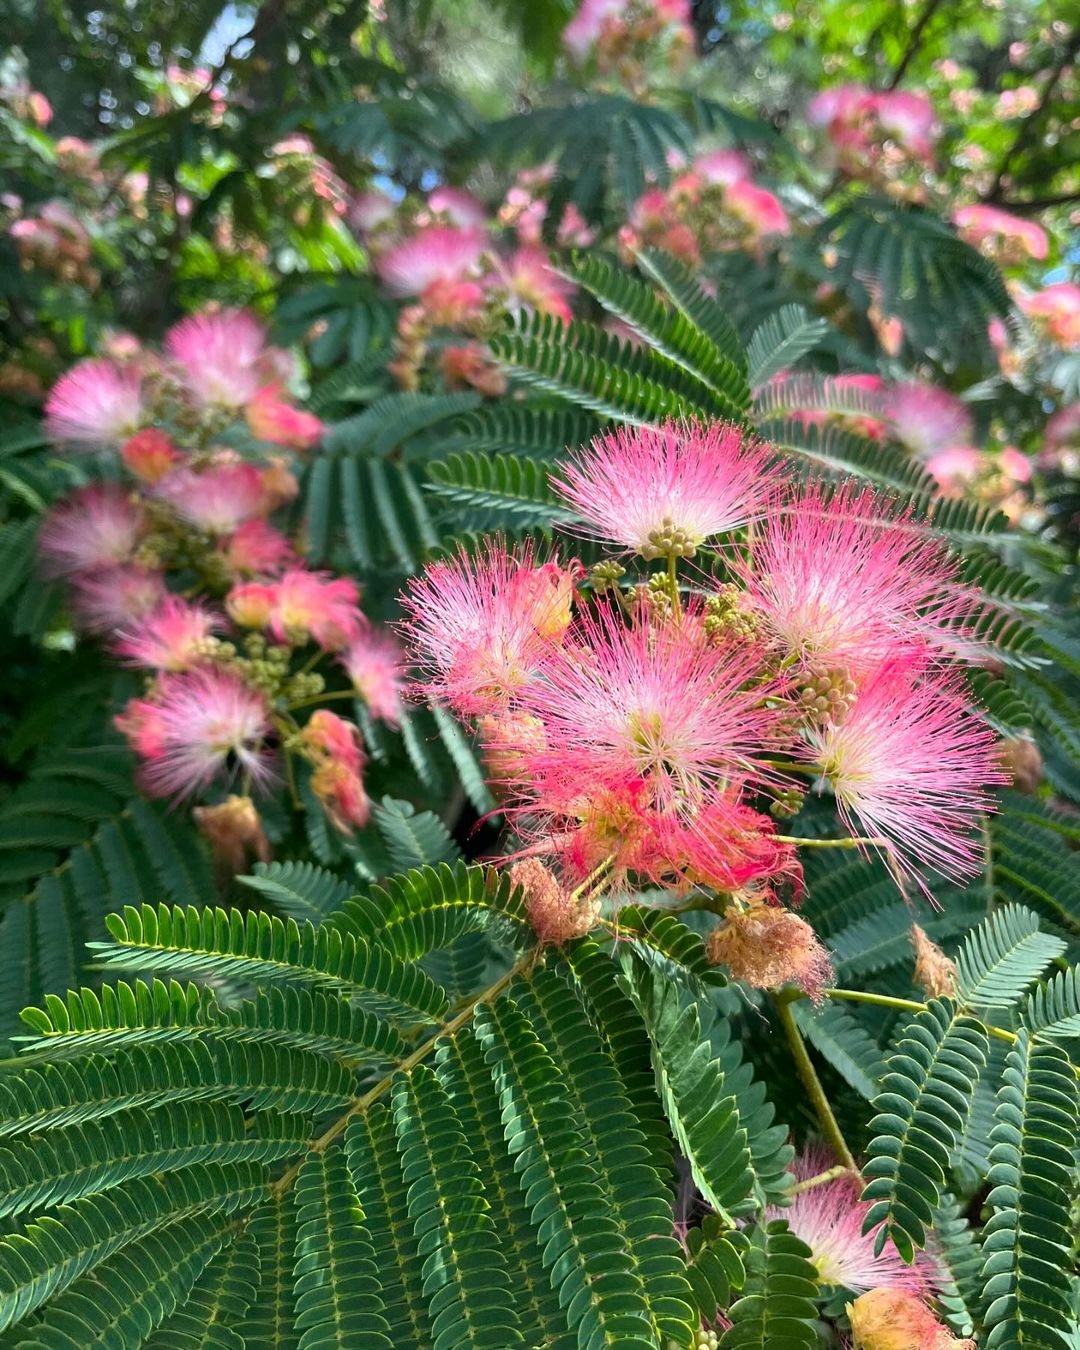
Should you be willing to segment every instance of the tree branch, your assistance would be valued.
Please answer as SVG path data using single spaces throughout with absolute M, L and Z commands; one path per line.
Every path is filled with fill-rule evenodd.
M 1080 190 L 1072 192 L 1024 200 L 1014 200 L 998 198 L 996 204 L 1002 209 L 1020 215 L 1037 212 L 1054 207 L 1080 202 Z
M 925 29 L 944 0 L 928 0 L 911 31 L 908 44 L 895 71 L 885 87 L 889 91 L 896 89 L 902 80 L 919 49 Z

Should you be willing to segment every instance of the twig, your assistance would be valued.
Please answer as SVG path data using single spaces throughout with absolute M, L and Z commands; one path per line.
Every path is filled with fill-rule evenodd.
M 999 202 L 1002 197 L 1002 188 L 1010 166 L 1015 157 L 1033 137 L 1046 112 L 1055 89 L 1064 71 L 1080 49 L 1080 28 L 1069 38 L 1054 64 L 1040 97 L 1039 102 L 1029 117 L 1023 120 L 1011 145 L 1006 151 L 990 188 L 983 196 L 984 202 Z
M 942 3 L 942 0 L 927 0 L 927 3 L 912 29 L 907 46 L 896 69 L 885 88 L 890 91 L 897 88 L 918 51 L 925 29 Z
M 788 1041 L 797 1070 L 816 1113 L 826 1141 L 845 1169 L 854 1172 L 858 1171 L 857 1165 L 843 1135 L 794 1019 L 791 1003 L 802 994 L 785 992 L 776 996 L 774 1001 L 778 1017 Z

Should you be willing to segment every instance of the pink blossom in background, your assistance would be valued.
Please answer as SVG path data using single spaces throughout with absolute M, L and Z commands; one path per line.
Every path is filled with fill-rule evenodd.
M 552 315 L 567 324 L 572 316 L 570 302 L 576 290 L 575 285 L 553 269 L 545 250 L 523 245 L 506 259 L 496 261 L 496 284 L 507 289 L 511 313 L 523 310 Z
M 130 560 L 142 535 L 144 526 L 142 513 L 133 505 L 130 494 L 117 484 L 97 483 L 77 490 L 51 507 L 45 516 L 38 537 L 38 546 L 46 575 L 57 577 L 95 571 Z
M 988 460 L 988 456 L 976 448 L 965 446 L 955 446 L 933 453 L 925 461 L 925 469 L 935 479 L 942 494 L 951 497 L 962 497 L 980 476 Z
M 793 1194 L 790 1205 L 766 1209 L 766 1220 L 785 1218 L 792 1233 L 810 1247 L 821 1282 L 857 1293 L 887 1285 L 925 1294 L 937 1269 L 923 1252 L 912 1266 L 907 1264 L 890 1241 L 878 1256 L 873 1255 L 880 1224 L 865 1232 L 863 1226 L 872 1205 L 859 1199 L 862 1187 L 858 1177 L 846 1174 L 833 1180 Z M 797 1182 L 821 1175 L 834 1165 L 834 1159 L 820 1149 L 806 1149 L 791 1167 Z
M 806 732 L 806 758 L 820 764 L 833 789 L 841 815 L 853 834 L 889 841 L 895 865 L 921 885 L 915 869 L 922 863 L 957 881 L 979 872 L 983 848 L 975 830 L 980 815 L 995 808 L 990 786 L 1007 784 L 1010 776 L 998 766 L 995 732 L 971 711 L 962 674 L 901 658 L 886 661 L 864 686 L 843 721 L 812 725 Z
M 225 310 L 192 315 L 172 327 L 165 336 L 165 349 L 181 381 L 196 402 L 208 408 L 240 409 L 252 399 L 265 380 L 263 376 L 263 359 L 266 349 L 266 330 L 261 321 L 247 310 Z
M 270 607 L 266 624 L 278 642 L 314 641 L 326 651 L 340 651 L 358 638 L 366 627 L 366 620 L 359 609 L 359 588 L 351 578 L 313 572 L 301 567 L 287 569 L 280 579 L 267 589 L 270 594 Z
M 693 163 L 693 169 L 706 183 L 727 187 L 750 177 L 751 171 L 750 159 L 741 151 L 725 149 L 713 151 L 697 157 Z
M 364 701 L 371 716 L 396 727 L 400 719 L 402 693 L 405 685 L 405 654 L 399 642 L 390 633 L 370 627 L 351 643 L 341 655 L 341 661 L 356 691 Z
M 366 824 L 370 813 L 370 804 L 363 785 L 362 773 L 365 757 L 357 727 L 325 709 L 319 709 L 311 716 L 301 735 L 301 746 L 315 766 L 309 783 L 335 828 L 347 834 Z
M 264 519 L 257 518 L 243 522 L 219 547 L 231 573 L 250 576 L 271 576 L 295 560 L 293 548 L 284 536 Z
M 761 514 L 770 491 L 772 458 L 767 448 L 733 426 L 667 423 L 661 428 L 623 427 L 604 433 L 559 468 L 561 476 L 552 478 L 552 487 L 581 518 L 589 532 L 652 559 L 672 553 L 691 558 L 699 544 L 743 525 Z
M 186 672 L 161 674 L 149 698 L 133 700 L 115 720 L 119 731 L 131 735 L 133 747 L 152 750 L 140 767 L 139 782 L 151 796 L 185 798 L 207 787 L 218 775 L 231 776 L 239 772 L 257 788 L 266 787 L 273 778 L 272 760 L 264 742 L 271 731 L 265 698 L 229 672 L 204 666 Z
M 252 435 L 257 439 L 277 445 L 300 450 L 310 450 L 320 441 L 324 429 L 319 418 L 313 414 L 294 407 L 280 398 L 280 385 L 270 384 L 259 389 L 245 408 L 245 416 Z
M 1046 287 L 1042 290 L 1031 295 L 1021 296 L 1018 302 L 1024 313 L 1044 325 L 1047 335 L 1060 346 L 1067 349 L 1080 346 L 1080 285 L 1070 282 L 1058 282 Z
M 570 572 L 553 563 L 537 567 L 530 547 L 511 555 L 496 537 L 473 555 L 465 551 L 435 563 L 409 582 L 401 601 L 407 617 L 403 627 L 431 694 L 465 716 L 501 712 L 534 678 L 569 621 L 572 582 Z M 534 591 L 531 603 L 523 603 L 523 587 Z
M 924 458 L 951 446 L 970 443 L 973 433 L 971 415 L 964 403 L 948 391 L 937 386 L 913 382 L 896 384 L 890 392 L 887 402 L 888 415 L 895 437 L 917 456 Z
M 878 121 L 883 130 L 919 159 L 928 160 L 932 158 L 937 138 L 940 130 L 933 105 L 925 95 L 901 90 L 878 94 L 874 105 Z
M 1026 257 L 1040 262 L 1048 257 L 1049 241 L 1046 232 L 1036 223 L 992 206 L 974 204 L 958 207 L 953 213 L 953 221 L 962 237 L 975 247 L 994 254 L 1001 253 L 1007 261 L 1021 261 Z
M 213 465 L 201 471 L 184 468 L 175 471 L 159 482 L 155 490 L 157 497 L 170 505 L 180 518 L 189 524 L 215 535 L 228 535 L 246 520 L 266 514 L 269 504 L 261 470 L 255 464 L 239 461 Z
M 388 249 L 377 258 L 376 267 L 380 277 L 392 294 L 399 297 L 420 295 L 435 282 L 459 281 L 478 274 L 482 258 L 488 246 L 487 236 L 482 231 L 437 225 L 428 227 Z
M 121 462 L 131 474 L 145 484 L 152 485 L 158 482 L 185 458 L 167 433 L 156 427 L 145 427 L 126 440 L 120 448 Z
M 152 612 L 142 617 L 138 623 L 119 633 L 113 645 L 117 653 L 130 664 L 160 671 L 183 671 L 199 663 L 204 657 L 206 640 L 222 625 L 220 619 L 202 605 L 192 603 L 179 596 L 170 595 Z
M 354 196 L 348 206 L 346 214 L 349 225 L 356 232 L 363 235 L 371 232 L 395 218 L 399 204 L 390 196 L 376 189 L 370 189 Z
M 790 231 L 790 218 L 777 196 L 765 189 L 744 179 L 735 182 L 726 188 L 724 195 L 724 206 L 727 211 L 745 224 L 755 237 L 774 235 L 787 235 Z
M 1025 484 L 1031 481 L 1033 470 L 1032 460 L 1015 447 L 1006 445 L 1002 448 L 996 458 L 996 465 L 1000 470 L 1013 484 Z
M 451 225 L 463 229 L 485 228 L 488 221 L 487 209 L 482 202 L 467 190 L 449 185 L 443 185 L 432 190 L 428 195 L 427 202 L 431 211 L 444 215 L 448 218 Z
M 71 578 L 71 601 L 73 616 L 78 627 L 90 633 L 109 635 L 126 628 L 155 609 L 166 596 L 166 587 L 160 574 L 128 563 L 89 573 L 81 573 Z
M 569 54 L 579 63 L 584 61 L 601 36 L 606 20 L 622 17 L 629 4 L 629 0 L 581 0 L 576 14 L 562 31 L 562 42 Z
M 45 405 L 45 429 L 50 438 L 58 442 L 89 446 L 110 446 L 124 440 L 138 429 L 145 415 L 140 376 L 135 369 L 122 367 L 108 360 L 91 358 L 79 362 L 56 382 Z
M 1046 448 L 1052 450 L 1064 447 L 1080 447 L 1080 400 L 1060 409 L 1051 416 L 1046 425 L 1044 433 Z

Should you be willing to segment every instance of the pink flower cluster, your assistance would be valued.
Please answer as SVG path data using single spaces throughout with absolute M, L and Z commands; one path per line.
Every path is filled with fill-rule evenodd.
M 1006 780 L 997 763 L 992 732 L 969 702 L 953 653 L 964 644 L 973 603 L 945 546 L 887 498 L 866 488 L 794 483 L 769 452 L 732 426 L 671 425 L 606 432 L 554 475 L 551 484 L 576 514 L 580 529 L 662 569 L 628 587 L 623 564 L 613 559 L 594 568 L 586 591 L 581 567 L 491 542 L 479 552 L 436 563 L 408 587 L 406 631 L 427 693 L 475 724 L 492 778 L 521 840 L 518 855 L 543 860 L 569 894 L 583 898 L 641 883 L 675 891 L 702 886 L 728 896 L 727 924 L 741 928 L 731 950 L 746 950 L 745 916 L 757 917 L 761 940 L 789 958 L 768 968 L 816 991 L 828 966 L 808 929 L 771 920 L 783 891 L 798 894 L 797 843 L 777 831 L 775 816 L 798 810 L 802 774 L 828 786 L 859 845 L 885 854 L 897 878 L 921 884 L 919 864 L 959 878 L 977 870 L 980 852 L 971 827 L 992 802 L 987 787 Z M 716 550 L 723 583 L 698 563 L 703 549 Z M 762 968 L 724 956 L 733 971 Z
M 653 67 L 664 66 L 678 68 L 694 51 L 694 38 L 689 0 L 581 0 L 576 14 L 563 30 L 563 45 L 575 66 L 584 66 L 593 63 L 602 75 L 614 75 L 632 90 L 644 89 Z
M 374 631 L 361 611 L 357 583 L 304 568 L 290 539 L 270 518 L 298 491 L 287 452 L 309 448 L 322 430 L 317 420 L 284 400 L 278 383 L 288 370 L 287 354 L 267 346 L 263 326 L 249 313 L 224 311 L 196 314 L 170 329 L 161 354 L 114 341 L 113 356 L 84 360 L 58 382 L 47 404 L 47 427 L 62 445 L 111 452 L 103 476 L 52 506 L 39 531 L 39 550 L 45 574 L 67 581 L 76 625 L 102 638 L 119 661 L 146 672 L 147 687 L 115 720 L 141 761 L 140 782 L 150 795 L 186 799 L 241 783 L 241 797 L 199 807 L 197 818 L 223 858 L 235 860 L 251 847 L 262 857 L 268 847 L 249 794 L 268 791 L 279 780 L 282 757 L 309 765 L 308 783 L 334 825 L 346 832 L 365 824 L 364 755 L 357 726 L 323 708 L 306 715 L 327 690 L 319 661 L 331 660 L 348 686 L 333 696 L 363 699 L 371 716 L 397 723 L 402 682 L 400 649 L 388 634 Z M 248 442 L 247 455 L 216 443 L 225 433 Z
M 759 254 L 766 240 L 790 233 L 790 219 L 780 200 L 769 190 L 753 182 L 751 162 L 738 151 L 715 151 L 701 156 L 666 189 L 651 188 L 635 201 L 627 223 L 618 234 L 619 253 L 627 263 L 641 248 L 654 247 L 666 251 L 688 265 L 697 267 L 705 254 L 742 249 Z
M 812 99 L 806 111 L 810 125 L 824 130 L 842 171 L 852 177 L 869 179 L 880 184 L 897 184 L 907 170 L 932 164 L 939 131 L 935 110 L 926 95 L 902 90 L 876 92 L 857 84 L 844 84 L 824 90 Z
M 393 297 L 411 301 L 400 311 L 390 372 L 403 389 L 419 389 L 429 356 L 437 352 L 444 384 L 450 388 L 472 386 L 489 395 L 502 394 L 506 382 L 487 356 L 480 339 L 498 328 L 507 314 L 541 313 L 569 322 L 574 286 L 555 271 L 539 241 L 539 226 L 534 215 L 528 218 L 526 234 L 510 247 L 497 247 L 485 206 L 466 191 L 443 185 L 430 193 L 422 210 L 409 200 L 399 206 L 382 193 L 368 192 L 353 200 L 349 219 L 371 251 L 378 276 Z M 570 228 L 581 233 L 584 223 L 576 216 Z
M 85 226 L 64 201 L 53 200 L 44 203 L 32 213 L 22 215 L 9 226 L 8 232 L 15 244 L 21 266 L 27 270 L 39 270 L 66 282 L 75 282 L 90 290 L 96 289 L 100 282 L 100 274 L 93 265 L 93 242 Z

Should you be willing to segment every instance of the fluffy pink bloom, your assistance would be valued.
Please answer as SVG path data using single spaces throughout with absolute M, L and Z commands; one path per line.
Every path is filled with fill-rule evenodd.
M 358 194 L 352 200 L 347 211 L 347 219 L 351 228 L 359 234 L 366 234 L 393 219 L 397 211 L 397 204 L 393 198 L 377 190 L 372 189 Z
M 427 200 L 430 211 L 447 216 L 452 225 L 462 229 L 483 228 L 487 223 L 487 211 L 483 203 L 466 190 L 452 186 L 445 185 L 436 188 L 429 193 Z
M 442 281 L 459 281 L 476 275 L 488 242 L 484 232 L 474 229 L 461 229 L 448 226 L 430 226 L 390 248 L 378 258 L 376 265 L 379 275 L 392 294 L 399 297 L 421 295 L 432 283 Z
M 1031 481 L 1033 470 L 1032 461 L 1014 446 L 1003 446 L 996 459 L 996 466 L 1003 475 L 1013 483 L 1024 484 Z
M 125 562 L 131 558 L 142 532 L 142 520 L 127 491 L 115 484 L 96 483 L 80 489 L 50 508 L 45 517 L 38 536 L 38 547 L 47 575 L 63 576 L 94 571 Z
M 749 159 L 743 152 L 735 150 L 716 150 L 700 156 L 694 161 L 693 170 L 707 183 L 726 187 L 750 177 L 751 167 Z
M 626 622 L 618 608 L 604 604 L 580 616 L 566 643 L 549 651 L 541 677 L 522 691 L 521 706 L 544 726 L 544 743 L 521 754 L 521 789 L 539 810 L 579 815 L 578 803 L 605 789 L 617 793 L 630 786 L 641 790 L 643 808 L 665 815 L 671 824 L 694 817 L 714 796 L 717 789 L 733 782 L 770 776 L 759 760 L 763 747 L 775 741 L 780 713 L 765 705 L 772 690 L 757 683 L 761 673 L 759 654 L 749 644 L 717 646 L 708 642 L 694 614 L 666 623 Z
M 280 398 L 280 386 L 272 384 L 260 388 L 245 409 L 245 415 L 250 431 L 255 438 L 273 444 L 299 450 L 311 449 L 321 438 L 324 428 L 319 418 L 313 414 L 294 407 Z
M 875 492 L 849 483 L 834 491 L 812 483 L 777 505 L 756 528 L 749 564 L 739 570 L 747 592 L 746 602 L 762 624 L 766 635 L 809 672 L 842 672 L 858 680 L 896 649 L 919 648 L 929 641 L 943 641 L 961 622 L 965 605 L 955 588 L 955 568 L 943 543 L 920 528 Z
M 708 539 L 740 527 L 760 515 L 774 478 L 768 449 L 731 424 L 667 423 L 658 428 L 623 427 L 602 434 L 561 468 L 551 484 L 596 535 L 652 559 L 672 554 L 689 558 Z
M 896 438 L 923 459 L 947 447 L 971 443 L 973 432 L 970 413 L 962 401 L 945 389 L 916 382 L 907 382 L 895 385 L 887 398 L 887 411 Z
M 629 0 L 581 0 L 577 13 L 562 31 L 563 44 L 569 54 L 578 62 L 583 61 L 600 37 L 606 21 L 621 16 L 628 6 Z
M 943 495 L 956 497 L 963 496 L 966 489 L 978 479 L 988 461 L 988 457 L 980 450 L 966 446 L 954 446 L 934 453 L 926 460 L 925 469 L 935 480 Z
M 272 778 L 271 759 L 264 743 L 271 730 L 265 697 L 230 673 L 207 666 L 180 673 L 161 674 L 149 698 L 132 700 L 115 723 L 145 759 L 138 778 L 146 791 L 156 797 L 187 797 L 208 786 L 217 775 L 239 771 L 261 788 Z
M 498 281 L 509 291 L 509 308 L 515 312 L 522 309 L 551 315 L 565 323 L 570 321 L 572 314 L 569 302 L 575 293 L 576 286 L 553 270 L 545 250 L 528 246 L 521 246 L 508 259 L 497 262 Z
M 270 506 L 262 473 L 256 465 L 242 461 L 215 464 L 201 471 L 183 468 L 169 475 L 157 485 L 157 495 L 171 506 L 180 518 L 192 526 L 218 536 L 230 534 L 246 521 L 264 514 Z
M 238 409 L 248 403 L 265 381 L 263 368 L 266 345 L 266 332 L 263 323 L 248 311 L 224 309 L 216 313 L 203 313 L 190 316 L 172 327 L 165 336 L 165 351 L 175 364 L 179 377 L 197 403 L 205 407 Z
M 981 865 L 981 843 L 971 835 L 980 813 L 994 809 L 988 786 L 1009 782 L 996 757 L 994 732 L 970 711 L 959 672 L 938 670 L 906 659 L 887 662 L 862 688 L 843 721 L 811 727 L 807 732 L 806 756 L 821 766 L 834 791 L 841 814 L 852 832 L 891 842 L 893 856 L 901 870 L 915 877 L 920 862 L 955 880 L 975 874 Z
M 400 717 L 401 696 L 404 685 L 404 653 L 400 645 L 389 633 L 369 628 L 342 653 L 341 661 L 354 687 L 364 701 L 371 715 L 396 726 Z
M 222 544 L 221 551 L 232 573 L 251 576 L 267 576 L 275 574 L 295 559 L 293 548 L 287 539 L 264 519 L 257 518 L 243 522 Z
M 131 565 L 122 565 L 74 577 L 71 586 L 71 600 L 74 617 L 79 627 L 89 632 L 101 634 L 112 634 L 126 629 L 158 606 L 166 595 L 166 588 L 159 573 Z
M 1045 428 L 1045 442 L 1047 450 L 1054 451 L 1064 448 L 1075 447 L 1080 448 L 1080 400 L 1060 409 L 1049 418 Z
M 311 717 L 301 734 L 301 743 L 304 752 L 315 767 L 309 784 L 335 827 L 346 834 L 366 824 L 370 813 L 370 804 L 363 785 L 362 772 L 365 759 L 358 728 L 326 709 L 319 709 Z
M 568 627 L 573 596 L 573 573 L 553 561 L 537 567 L 529 547 L 512 556 L 499 539 L 492 539 L 473 556 L 463 550 L 453 558 L 437 561 L 411 582 L 401 601 L 408 617 L 404 627 L 414 657 L 424 671 L 428 690 L 465 716 L 499 712 L 533 680 L 553 647 Z
M 1022 261 L 1024 257 L 1039 261 L 1045 260 L 1048 255 L 1049 241 L 1046 232 L 1036 223 L 989 205 L 973 204 L 959 207 L 953 212 L 953 220 L 962 238 L 977 248 L 1003 256 L 1006 261 Z
M 200 662 L 206 640 L 220 624 L 220 620 L 203 606 L 191 603 L 179 596 L 169 595 L 156 609 L 120 635 L 113 645 L 117 653 L 134 665 L 162 671 L 183 671 Z
M 811 126 L 826 127 L 835 122 L 851 119 L 866 107 L 868 92 L 863 86 L 852 84 L 844 84 L 825 89 L 816 94 L 807 107 L 807 120 Z
M 1080 345 L 1080 285 L 1070 282 L 1057 282 L 1034 294 L 1019 299 L 1020 308 L 1030 317 L 1044 323 L 1047 335 L 1061 347 L 1068 348 Z
M 743 179 L 733 183 L 725 189 L 723 201 L 725 210 L 745 224 L 755 238 L 773 235 L 787 235 L 790 231 L 790 220 L 786 211 L 776 196 L 764 188 Z
M 765 1219 L 786 1219 L 793 1234 L 809 1246 L 822 1283 L 843 1288 L 857 1294 L 873 1288 L 892 1286 L 915 1292 L 926 1292 L 933 1273 L 933 1263 L 922 1253 L 914 1265 L 907 1265 L 891 1242 L 886 1244 L 880 1256 L 873 1255 L 880 1224 L 864 1234 L 862 1225 L 871 1205 L 859 1200 L 861 1188 L 858 1178 L 849 1174 L 793 1195 L 790 1206 L 768 1208 Z M 822 1174 L 833 1165 L 833 1159 L 822 1150 L 810 1148 L 797 1159 L 792 1169 L 797 1182 Z
M 82 360 L 56 382 L 45 405 L 45 430 L 54 441 L 95 446 L 116 445 L 138 429 L 145 413 L 139 375 L 136 370 L 119 366 L 105 359 Z
M 352 578 L 335 578 L 295 566 L 286 571 L 279 581 L 265 588 L 271 597 L 267 625 L 278 642 L 294 642 L 312 640 L 329 652 L 342 650 L 363 633 L 366 621 L 359 609 L 359 590 Z
M 938 129 L 934 107 L 925 95 L 907 91 L 897 90 L 877 95 L 875 99 L 875 112 L 882 130 L 917 158 L 928 160 L 932 157 Z

